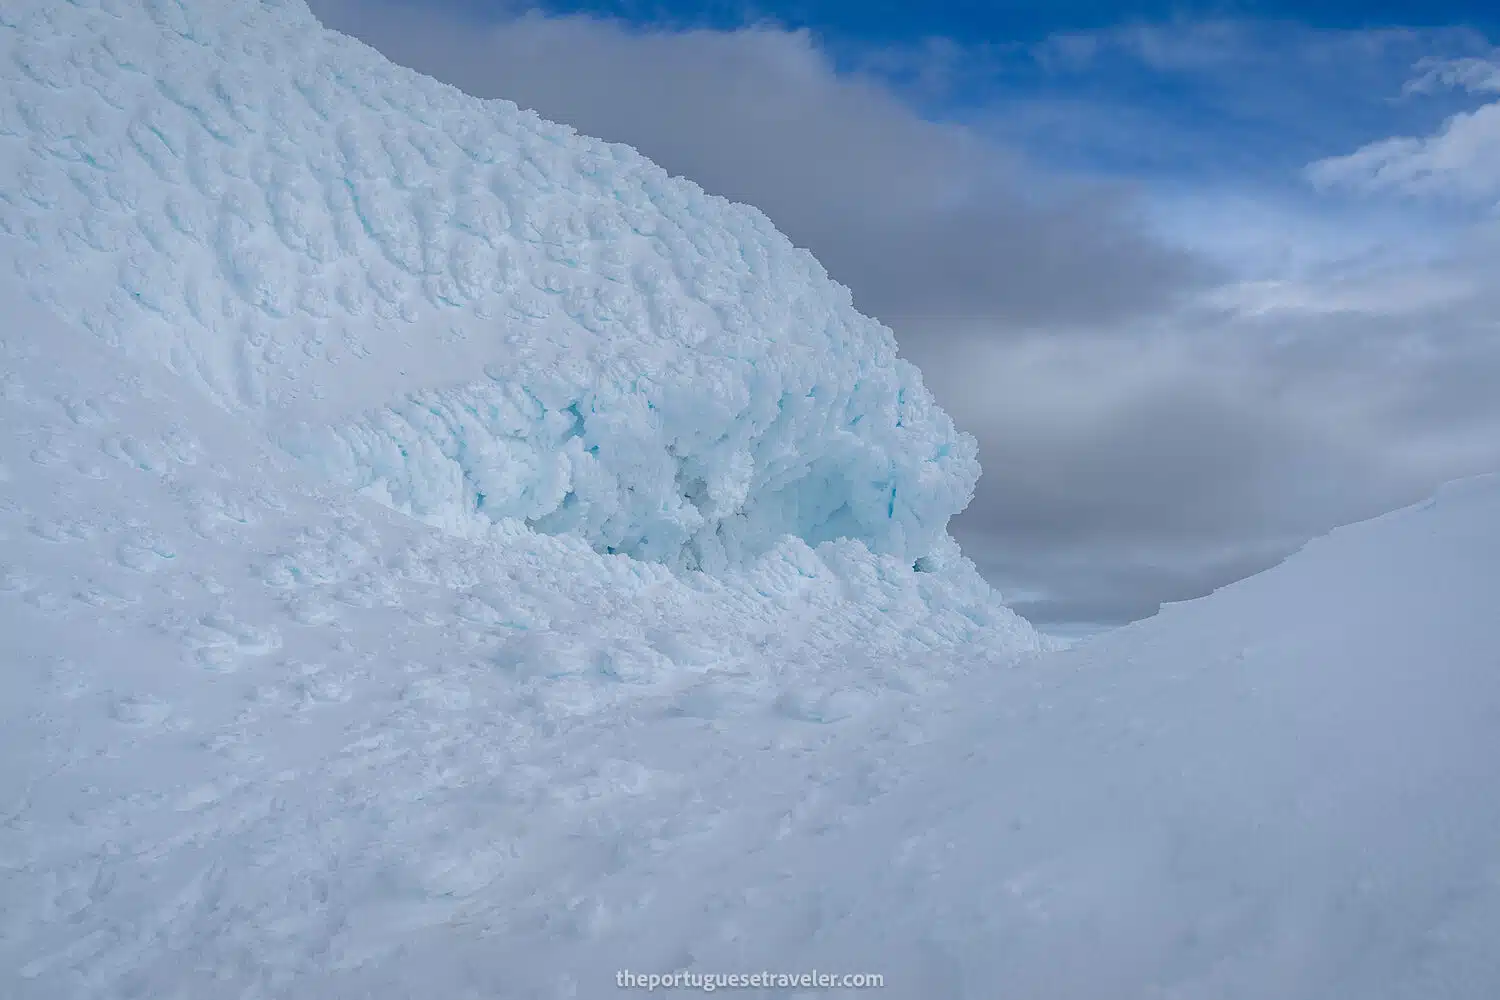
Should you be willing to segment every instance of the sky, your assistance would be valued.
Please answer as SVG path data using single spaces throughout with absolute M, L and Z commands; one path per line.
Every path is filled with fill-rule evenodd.
M 1418 500 L 1446 480 L 1500 468 L 1500 284 L 1491 278 L 1500 249 L 1500 14 L 1479 3 L 1172 4 L 1028 3 L 513 4 L 473 0 L 311 0 L 318 16 L 394 59 L 483 97 L 502 97 L 606 140 L 625 142 L 711 192 L 755 205 L 853 291 L 856 307 L 886 323 L 955 421 L 978 438 L 984 473 L 972 504 L 952 524 L 965 551 L 1019 612 L 1059 632 L 1127 622 L 1263 569 L 1328 529 Z

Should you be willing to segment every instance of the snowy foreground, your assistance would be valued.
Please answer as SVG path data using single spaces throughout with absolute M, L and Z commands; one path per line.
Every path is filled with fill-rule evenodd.
M 945 532 L 979 475 L 973 440 L 954 429 L 885 331 L 756 211 L 708 196 L 635 154 L 417 76 L 317 24 L 299 0 L 6 0 L 0 9 L 0 998 L 20 1000 L 404 1000 L 618 997 L 622 973 L 875 975 L 889 998 L 1489 999 L 1500 993 L 1500 481 L 1458 483 L 1430 504 L 1337 532 L 1267 574 L 1061 653 L 1005 607 Z M 747 997 L 857 995 L 815 989 L 734 991 Z

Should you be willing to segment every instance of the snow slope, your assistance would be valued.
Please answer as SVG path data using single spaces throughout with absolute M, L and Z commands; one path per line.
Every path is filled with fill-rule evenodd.
M 737 968 L 773 954 L 779 967 L 879 970 L 898 998 L 1109 1000 L 1482 1000 L 1500 995 L 1500 526 L 1500 476 L 1451 485 L 1426 504 L 1334 532 L 1271 571 L 1046 660 L 1045 667 L 988 679 L 963 690 L 970 703 L 939 742 L 907 753 L 912 777 L 847 828 L 827 837 L 787 845 L 738 867 L 735 880 L 762 888 L 739 913 L 745 943 L 720 941 L 693 927 L 695 900 L 662 921 L 704 968 Z

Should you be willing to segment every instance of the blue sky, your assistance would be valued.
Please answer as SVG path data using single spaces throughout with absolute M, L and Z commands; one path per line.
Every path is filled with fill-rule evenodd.
M 1495 267 L 1500 248 L 1500 17 L 1479 3 L 1207 4 L 1028 3 L 554 4 L 534 10 L 523 0 L 309 0 L 321 17 L 401 62 L 483 97 L 506 98 L 591 135 L 628 144 L 714 193 L 755 205 L 853 291 L 856 306 L 889 325 L 944 407 L 978 439 L 985 473 L 972 504 L 952 525 L 966 552 L 1027 616 L 1058 626 L 1132 620 L 1270 565 L 1316 533 L 1416 500 L 1446 479 L 1500 468 L 1500 345 Z M 1410 88 L 1434 66 L 1462 85 Z
M 1424 57 L 1473 54 L 1487 38 L 1500 39 L 1500 9 L 1489 3 L 1397 0 L 1310 3 L 1028 2 L 833 2 L 662 2 L 651 0 L 577 3 L 562 0 L 534 5 L 550 15 L 613 19 L 639 31 L 733 30 L 761 22 L 808 32 L 839 69 L 879 74 L 929 118 L 970 123 L 1063 168 L 1148 178 L 1185 177 L 1198 184 L 1229 175 L 1272 183 L 1298 165 L 1391 133 L 1422 133 L 1471 102 L 1451 92 L 1416 101 L 1396 99 L 1414 61 Z M 506 19 L 524 6 L 509 0 L 447 0 L 422 6 L 452 10 L 481 23 Z M 1095 47 L 1092 56 L 1079 62 L 1071 41 Z M 1154 52 L 1143 48 L 1153 30 L 1160 36 Z
M 792 28 L 809 28 L 828 38 L 883 44 L 939 35 L 973 44 L 1033 43 L 1058 32 L 1096 31 L 1126 23 L 1231 19 L 1294 21 L 1314 28 L 1331 29 L 1468 25 L 1484 31 L 1500 25 L 1500 15 L 1490 3 L 1399 0 L 1352 0 L 1348 2 L 1278 3 L 1085 2 L 1081 0 L 1011 2 L 913 3 L 908 0 L 857 0 L 853 2 L 738 3 L 714 2 L 662 3 L 655 0 L 628 0 L 610 3 L 552 3 L 541 6 L 555 13 L 580 13 L 621 18 L 635 23 L 731 29 L 755 19 L 772 19 Z M 469 11 L 483 14 L 497 9 L 492 0 L 454 0 Z

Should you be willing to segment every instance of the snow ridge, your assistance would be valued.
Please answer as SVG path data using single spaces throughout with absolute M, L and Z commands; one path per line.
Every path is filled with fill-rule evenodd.
M 976 446 L 933 402 L 914 367 L 899 359 L 891 332 L 853 309 L 849 293 L 758 213 L 671 177 L 630 148 L 589 139 L 502 101 L 483 102 L 391 63 L 356 41 L 321 28 L 301 0 L 16 0 L 0 11 L 0 174 L 19 181 L 0 190 L 0 230 L 24 242 L 16 264 L 31 292 L 102 339 L 189 377 L 221 405 L 250 415 L 318 473 L 446 529 L 465 534 L 504 519 L 584 538 L 596 550 L 720 573 L 768 552 L 787 534 L 812 544 L 845 537 L 910 563 L 947 551 L 946 522 L 968 502 L 979 472 Z

